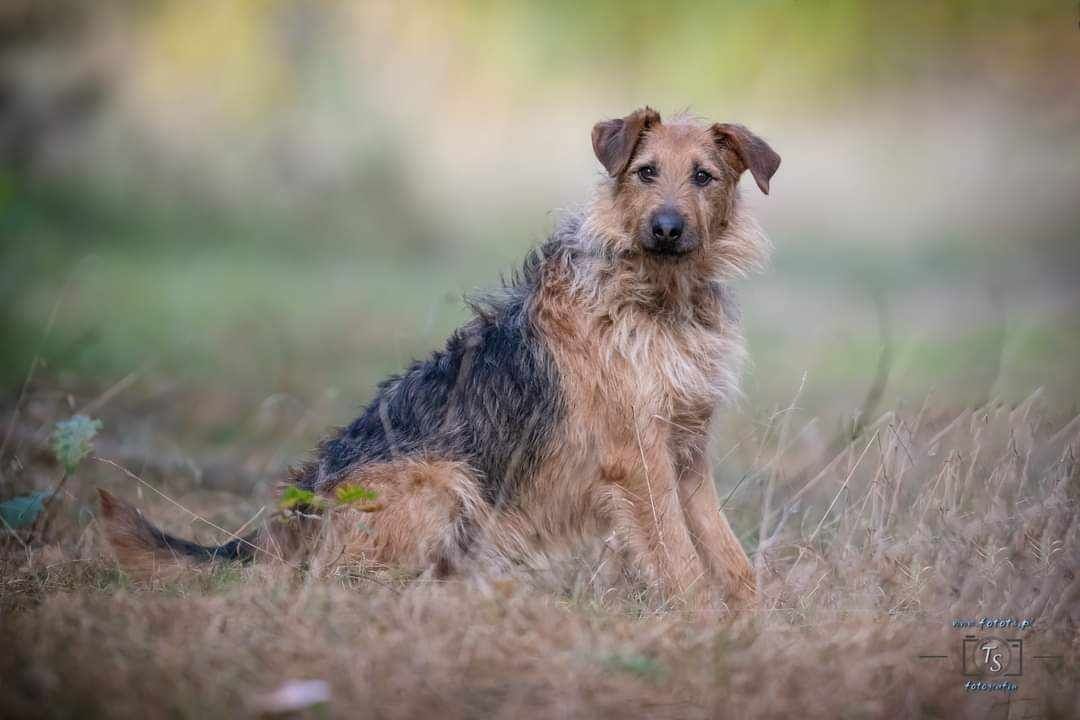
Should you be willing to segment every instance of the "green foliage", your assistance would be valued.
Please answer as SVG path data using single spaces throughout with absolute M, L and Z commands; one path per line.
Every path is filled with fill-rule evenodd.
M 287 486 L 283 492 L 279 504 L 279 508 L 283 510 L 307 507 L 322 507 L 326 502 L 314 492 L 302 489 L 296 486 Z
M 603 664 L 613 670 L 630 674 L 652 681 L 661 681 L 667 673 L 665 666 L 656 660 L 647 656 L 636 653 L 622 654 L 614 653 L 604 658 Z
M 294 486 L 287 486 L 283 492 L 279 504 L 279 509 L 286 510 L 308 507 L 313 508 L 323 508 L 327 506 L 327 499 L 311 491 Z M 357 484 L 343 484 L 336 489 L 335 498 L 338 505 L 349 505 L 355 503 L 370 503 L 378 497 L 377 493 Z
M 93 451 L 93 439 L 103 426 L 101 421 L 81 415 L 76 415 L 68 420 L 56 422 L 51 440 L 51 447 L 56 459 L 64 469 L 65 476 L 73 473 L 83 459 Z M 16 497 L 0 503 L 0 516 L 7 525 L 13 529 L 31 525 L 44 509 L 45 504 L 56 491 L 52 493 L 44 491 Z
M 0 516 L 7 525 L 14 529 L 32 524 L 44 508 L 44 502 L 49 496 L 49 492 L 36 492 L 29 495 L 16 497 L 0 503 Z
M 57 422 L 52 437 L 52 448 L 57 460 L 64 468 L 66 473 L 72 473 L 83 459 L 93 451 L 92 441 L 102 427 L 102 421 L 81 415 L 75 415 L 70 420 Z
M 357 484 L 346 484 L 339 486 L 336 490 L 336 497 L 339 504 L 366 503 L 374 501 L 379 495 L 375 492 Z

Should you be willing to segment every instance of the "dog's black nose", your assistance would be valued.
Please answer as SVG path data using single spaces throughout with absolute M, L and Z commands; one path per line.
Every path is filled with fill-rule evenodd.
M 652 218 L 652 234 L 655 239 L 663 241 L 674 241 L 680 238 L 684 229 L 684 222 L 683 218 L 679 213 L 671 211 L 660 211 Z

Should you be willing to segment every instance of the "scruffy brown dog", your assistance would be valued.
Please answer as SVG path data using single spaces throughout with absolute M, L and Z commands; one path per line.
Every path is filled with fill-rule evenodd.
M 646 108 L 593 127 L 592 147 L 608 174 L 585 211 L 563 218 L 550 239 L 530 255 L 521 271 L 498 291 L 472 300 L 474 317 L 450 337 L 445 348 L 383 383 L 363 415 L 322 443 L 314 459 L 293 471 L 289 483 L 328 498 L 342 487 L 359 486 L 375 493 L 375 499 L 342 513 L 343 561 L 405 566 L 443 577 L 476 566 L 536 556 L 587 537 L 604 537 L 635 565 L 665 598 L 697 603 L 711 596 L 738 608 L 756 603 L 755 579 L 748 558 L 721 511 L 705 446 L 713 411 L 735 394 L 745 351 L 728 281 L 763 267 L 770 246 L 758 227 L 741 209 L 736 183 L 747 169 L 765 193 L 781 159 L 765 142 L 740 125 L 701 123 L 683 116 L 665 124 L 656 111 Z M 296 545 L 305 521 L 275 522 L 252 537 L 209 548 L 167 536 L 146 522 L 136 509 L 102 492 L 106 533 L 124 567 L 149 573 L 180 558 L 248 558 L 261 550 L 276 555 Z

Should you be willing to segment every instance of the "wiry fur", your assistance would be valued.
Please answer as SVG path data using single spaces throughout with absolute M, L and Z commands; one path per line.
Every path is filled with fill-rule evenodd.
M 736 395 L 745 351 L 729 281 L 764 267 L 770 246 L 758 227 L 740 208 L 736 181 L 749 168 L 764 190 L 780 158 L 741 126 L 701 124 L 683 117 L 665 126 L 654 111 L 645 109 L 594 128 L 594 149 L 610 174 L 584 211 L 569 214 L 501 290 L 473 301 L 474 318 L 450 338 L 445 348 L 381 384 L 373 400 L 356 420 L 320 445 L 316 458 L 295 470 L 289 482 L 325 495 L 342 483 L 356 483 L 378 492 L 378 507 L 368 507 L 362 527 L 352 515 L 342 556 L 448 574 L 475 563 L 509 563 L 567 551 L 588 538 L 605 538 L 666 596 L 685 599 L 715 597 L 734 605 L 754 602 L 754 580 L 748 560 L 720 510 L 705 446 L 713 410 Z M 686 229 L 678 255 L 650 252 L 649 219 L 659 206 L 685 217 Z M 105 506 L 109 536 L 124 561 L 155 538 L 108 501 Z M 652 181 L 635 176 L 644 162 L 656 170 Z M 704 185 L 689 180 L 704 168 L 714 180 Z M 271 534 L 256 543 L 281 545 Z M 206 556 L 206 550 L 192 546 L 190 554 Z

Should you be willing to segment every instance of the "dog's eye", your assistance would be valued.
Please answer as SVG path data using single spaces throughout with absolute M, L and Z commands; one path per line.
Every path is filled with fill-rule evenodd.
M 650 165 L 647 165 L 640 168 L 637 172 L 637 174 L 641 181 L 645 183 L 650 183 L 657 177 L 657 171 L 655 167 Z
M 708 171 L 698 169 L 694 174 L 693 179 L 695 184 L 702 187 L 708 185 L 714 178 Z

